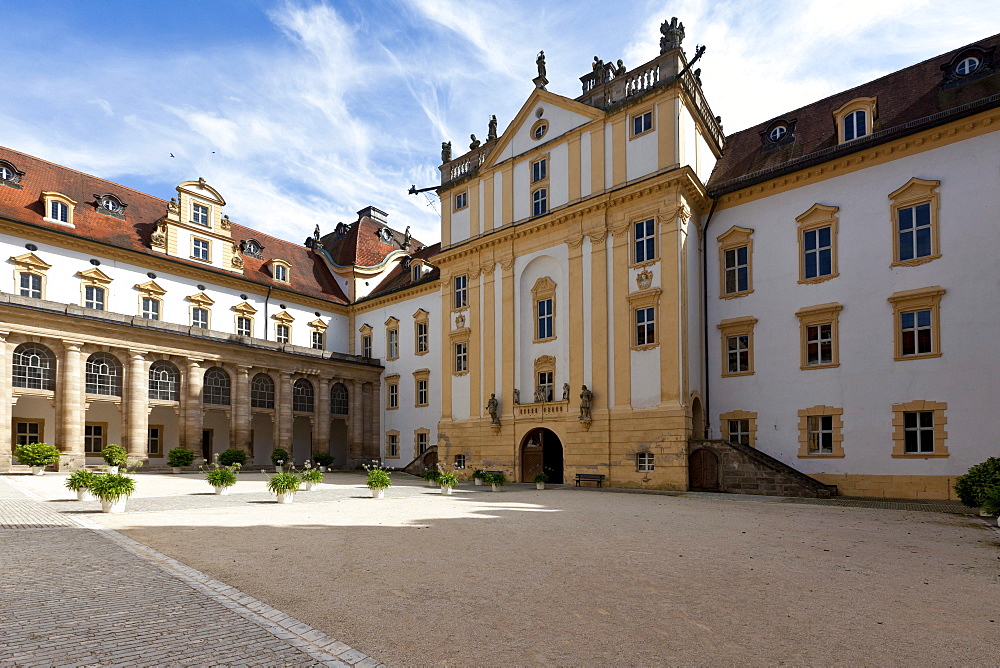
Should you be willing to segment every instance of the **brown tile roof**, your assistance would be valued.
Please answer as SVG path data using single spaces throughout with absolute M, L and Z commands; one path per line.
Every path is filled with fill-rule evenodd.
M 231 272 L 211 268 L 185 259 L 171 257 L 151 250 L 149 243 L 157 222 L 165 215 L 167 204 L 165 200 L 4 147 L 0 147 L 0 160 L 8 161 L 23 173 L 20 190 L 0 185 L 0 217 L 49 229 L 185 265 L 227 276 L 240 276 Z M 317 255 L 304 246 L 279 239 L 237 224 L 232 224 L 232 235 L 235 242 L 252 237 L 260 240 L 265 247 L 265 261 L 245 257 L 244 278 L 266 286 L 272 285 L 313 297 L 343 304 L 347 303 L 346 297 Z M 72 227 L 46 222 L 41 193 L 46 191 L 57 192 L 77 201 Z M 102 214 L 96 208 L 94 195 L 108 193 L 118 196 L 126 205 L 124 218 Z M 274 281 L 262 264 L 272 258 L 284 259 L 292 265 L 290 285 Z
M 412 271 L 403 268 L 403 263 L 399 261 L 389 274 L 383 280 L 365 299 L 371 299 L 407 288 L 417 284 L 423 284 L 437 280 L 440 275 L 440 270 L 435 266 L 418 281 L 412 281 Z M 412 253 L 411 258 L 428 260 L 442 251 L 440 242 L 431 246 L 422 248 Z
M 401 249 L 404 238 L 403 234 L 385 224 L 366 215 L 361 215 L 359 220 L 347 227 L 346 233 L 340 236 L 335 232 L 322 237 L 321 242 L 335 264 L 342 266 L 352 266 L 371 267 L 379 265 L 392 252 Z M 383 229 L 387 229 L 391 232 L 392 243 L 386 243 L 381 236 Z M 409 248 L 417 248 L 423 245 L 419 240 L 411 238 Z
M 846 153 L 864 149 L 881 142 L 995 106 L 1000 106 L 1000 89 L 1000 34 L 978 41 L 813 103 L 727 137 L 723 156 L 717 163 L 708 184 L 709 194 L 720 194 Z M 861 97 L 877 97 L 875 118 L 872 135 L 839 147 L 833 112 L 848 102 Z M 976 47 L 981 47 L 986 53 L 986 60 L 977 71 L 958 84 L 946 84 L 946 76 L 955 59 Z M 793 138 L 773 146 L 765 146 L 763 135 L 776 120 L 794 123 Z

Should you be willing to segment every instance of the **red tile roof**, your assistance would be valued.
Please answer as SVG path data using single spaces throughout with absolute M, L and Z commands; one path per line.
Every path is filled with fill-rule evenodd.
M 404 289 L 416 284 L 422 284 L 439 279 L 440 271 L 437 267 L 433 267 L 430 271 L 423 275 L 419 281 L 412 281 L 412 271 L 403 268 L 403 263 L 399 262 L 385 278 L 365 299 L 371 299 Z M 411 257 L 415 259 L 429 260 L 441 251 L 441 244 L 437 243 L 431 246 L 422 248 L 412 253 Z
M 69 169 L 5 147 L 0 147 L 0 160 L 8 161 L 24 174 L 20 181 L 21 190 L 0 185 L 0 217 L 49 229 L 147 255 L 227 276 L 240 276 L 234 273 L 152 251 L 150 247 L 150 238 L 158 222 L 166 213 L 167 201 L 100 178 Z M 301 294 L 342 304 L 348 301 L 320 258 L 312 250 L 300 245 L 282 240 L 234 223 L 231 228 L 233 239 L 238 243 L 246 238 L 265 239 L 265 260 L 245 257 L 244 278 L 259 284 L 287 289 Z M 46 221 L 41 193 L 46 191 L 57 192 L 76 201 L 72 227 Z M 115 194 L 127 205 L 121 218 L 100 213 L 95 205 L 94 194 Z M 263 266 L 267 259 L 283 259 L 291 264 L 290 284 L 274 281 Z
M 339 237 L 336 232 L 323 236 L 321 242 L 335 264 L 342 266 L 372 267 L 381 264 L 388 255 L 402 247 L 404 235 L 381 222 L 365 215 L 359 217 L 358 221 L 347 227 L 346 233 Z M 392 243 L 386 243 L 381 235 L 383 229 L 387 229 L 391 232 Z M 419 240 L 411 238 L 409 248 L 417 248 L 423 245 Z
M 931 125 L 1000 105 L 1000 99 L 994 99 L 1000 92 L 1000 35 L 999 34 L 914 65 L 816 102 L 727 137 L 723 156 L 717 163 L 708 184 L 709 194 L 720 194 L 855 150 L 863 150 L 879 142 L 921 130 Z M 876 116 L 872 135 L 838 147 L 838 133 L 833 113 L 847 102 L 862 97 L 877 97 Z M 977 71 L 958 84 L 943 85 L 953 59 L 976 47 L 981 47 L 986 52 L 986 60 Z M 792 140 L 767 147 L 762 139 L 763 134 L 775 121 L 781 119 L 794 124 Z

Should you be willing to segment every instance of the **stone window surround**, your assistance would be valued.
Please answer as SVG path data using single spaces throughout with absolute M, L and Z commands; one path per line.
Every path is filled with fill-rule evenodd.
M 430 370 L 425 368 L 423 369 L 419 369 L 413 372 L 414 382 L 414 407 L 425 407 L 429 405 L 429 393 L 430 395 L 429 382 Z M 421 381 L 425 382 L 427 385 L 425 391 L 427 395 L 425 403 L 420 403 L 420 392 L 419 385 Z
M 391 374 L 384 377 L 386 388 L 386 410 L 397 410 L 400 404 L 399 397 L 399 384 L 400 374 Z
M 721 376 L 726 377 L 754 375 L 754 330 L 758 319 L 749 315 L 744 317 L 731 318 L 721 321 L 717 326 L 721 333 L 722 354 L 721 359 Z M 728 337 L 748 335 L 748 371 L 728 372 Z
M 719 299 L 734 299 L 753 293 L 753 241 L 752 236 L 755 230 L 738 226 L 734 226 L 717 238 L 719 245 L 719 262 L 720 268 Z M 743 246 L 747 246 L 747 290 L 725 293 L 726 279 L 726 251 L 735 250 Z
M 399 447 L 399 440 L 400 432 L 397 430 L 388 430 L 385 435 L 385 459 L 399 459 L 401 455 Z M 393 438 L 395 441 L 395 454 L 392 454 L 392 449 L 391 445 L 393 442 Z
M 795 314 L 799 321 L 800 329 L 800 370 L 810 370 L 839 367 L 840 363 L 839 358 L 839 315 L 844 306 L 840 304 L 835 302 L 800 308 Z M 808 327 L 830 323 L 832 340 L 831 347 L 831 362 L 827 363 L 808 365 L 808 341 L 807 337 Z
M 904 185 L 889 195 L 891 225 L 893 245 L 892 267 L 903 266 L 917 266 L 934 260 L 941 257 L 939 234 L 939 219 L 940 195 L 937 191 L 941 182 L 936 180 L 927 180 L 913 177 Z M 900 261 L 898 219 L 899 211 L 908 208 L 917 206 L 925 203 L 930 205 L 931 245 L 931 254 L 927 256 Z
M 15 289 L 20 295 L 20 275 L 24 273 L 40 276 L 41 280 L 41 299 L 45 299 L 47 292 L 47 271 L 52 266 L 39 258 L 32 251 L 18 256 L 9 258 L 9 260 L 14 266 L 14 283 Z
M 842 419 L 843 409 L 824 405 L 819 405 L 798 411 L 799 421 L 799 434 L 798 439 L 800 447 L 797 453 L 797 458 L 844 458 L 843 441 L 843 424 Z M 832 416 L 832 453 L 815 453 L 809 451 L 808 417 Z
M 877 97 L 860 97 L 849 101 L 837 109 L 832 112 L 837 130 L 838 144 L 843 144 L 864 137 L 857 137 L 851 140 L 845 140 L 845 123 L 847 116 L 858 110 L 862 110 L 866 112 L 866 117 L 865 121 L 866 127 L 864 136 L 868 136 L 872 134 L 874 121 L 877 116 Z
M 386 342 L 385 359 L 391 361 L 399 358 L 400 345 L 399 332 L 399 320 L 391 315 L 385 322 L 385 338 Z M 395 339 L 395 352 L 391 347 L 393 337 Z
M 942 356 L 941 347 L 940 322 L 940 306 L 941 298 L 947 291 L 939 286 L 931 286 L 925 288 L 921 288 L 893 293 L 888 299 L 893 309 L 893 315 L 894 361 L 903 361 L 938 357 Z M 931 310 L 932 352 L 904 356 L 902 352 L 903 348 L 901 314 L 914 311 Z
M 420 308 L 413 314 L 414 322 L 414 355 L 420 356 L 425 355 L 429 352 L 430 344 L 429 311 Z M 425 348 L 423 351 L 419 350 L 420 337 L 419 330 L 420 325 L 425 325 Z
M 556 327 L 556 296 L 557 286 L 548 275 L 537 279 L 531 291 L 533 308 L 532 312 L 533 320 L 533 343 L 538 343 L 557 340 Z M 552 332 L 551 336 L 542 338 L 539 335 L 539 328 L 538 303 L 547 299 L 551 299 L 552 307 L 551 314 Z
M 729 420 L 747 420 L 749 429 L 749 446 L 756 449 L 756 444 L 757 426 L 756 422 L 757 418 L 757 413 L 748 411 L 738 410 L 734 410 L 726 413 L 722 413 L 719 417 L 722 436 L 724 440 L 729 440 L 730 436 L 729 427 Z
M 629 140 L 645 136 L 655 131 L 656 127 L 656 115 L 653 104 L 649 103 L 631 111 L 628 116 L 628 126 Z M 650 127 L 638 133 L 635 133 L 635 120 L 643 116 L 648 113 L 650 116 Z
M 430 431 L 429 429 L 420 427 L 414 430 L 413 443 L 414 450 L 413 451 L 414 457 L 420 456 L 419 443 L 420 434 L 426 436 L 426 450 L 431 447 L 429 439 Z
M 660 344 L 660 328 L 659 324 L 660 306 L 660 298 L 662 294 L 662 288 L 655 287 L 634 292 L 627 295 L 630 311 L 629 315 L 630 335 L 630 349 L 639 351 L 657 348 Z M 637 341 L 637 332 L 636 311 L 641 308 L 650 308 L 654 308 L 654 341 L 639 345 Z
M 892 405 L 893 417 L 892 421 L 893 429 L 893 447 L 891 457 L 896 458 L 916 459 L 939 458 L 945 458 L 949 456 L 949 451 L 945 443 L 947 439 L 947 432 L 945 432 L 947 403 L 918 400 L 905 403 Z M 905 435 L 904 412 L 932 411 L 934 420 L 934 451 L 930 453 L 905 453 Z
M 799 284 L 813 284 L 827 281 L 839 276 L 838 267 L 838 216 L 839 206 L 829 206 L 816 203 L 805 212 L 796 218 L 798 226 L 799 256 Z M 831 273 L 810 278 L 806 278 L 805 271 L 805 233 L 830 226 L 830 233 Z
M 45 191 L 41 193 L 43 202 L 44 212 L 43 221 L 69 227 L 75 227 L 74 220 L 74 213 L 77 202 L 67 196 L 57 192 L 51 191 Z M 67 219 L 65 222 L 51 218 L 51 202 L 56 201 L 66 204 L 67 210 Z

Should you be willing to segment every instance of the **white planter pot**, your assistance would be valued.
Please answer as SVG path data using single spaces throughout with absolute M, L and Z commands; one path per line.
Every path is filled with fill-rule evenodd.
M 304 491 L 311 491 L 318 488 L 321 483 L 318 483 L 306 481 L 304 484 Z
M 87 489 L 81 489 L 77 491 L 77 501 L 94 501 L 95 499 L 94 495 Z
M 371 489 L 372 498 L 383 499 L 385 494 L 385 489 Z
M 325 466 L 319 466 L 320 473 L 321 472 L 325 472 L 327 471 L 327 467 Z
M 539 490 L 544 490 L 545 488 L 545 483 L 543 482 L 540 482 L 536 483 L 536 489 Z
M 454 489 L 450 486 L 441 486 L 441 492 L 448 495 L 452 494 L 453 490 Z
M 117 466 L 108 466 L 108 472 L 112 474 L 117 474 L 119 471 L 119 467 Z
M 474 484 L 477 486 L 481 486 L 483 483 L 484 482 L 480 479 L 476 478 L 475 480 L 474 478 Z
M 294 499 L 294 493 L 277 493 L 277 502 L 280 504 L 285 504 L 292 503 Z
M 434 480 L 428 480 L 428 486 L 434 488 L 432 487 L 438 486 L 438 483 Z
M 171 467 L 171 472 L 174 474 L 181 474 L 182 472 L 182 467 Z
M 32 466 L 31 469 L 32 475 L 43 475 L 44 471 L 44 467 L 40 466 Z
M 215 494 L 218 495 L 229 495 L 231 490 L 231 486 L 214 486 Z
M 281 466 L 275 465 L 275 472 L 278 473 L 282 473 L 283 471 L 283 467 Z
M 126 503 L 127 499 L 123 499 L 113 502 L 101 499 L 102 507 L 102 512 L 107 513 L 119 514 L 125 512 Z
M 493 484 L 491 484 L 492 491 L 496 492 L 500 491 L 501 487 L 501 485 Z

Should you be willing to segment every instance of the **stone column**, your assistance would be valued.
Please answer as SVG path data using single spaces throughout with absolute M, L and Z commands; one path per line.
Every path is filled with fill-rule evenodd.
M 4 382 L 0 382 L 0 470 L 6 469 L 13 464 L 12 455 L 12 431 L 11 410 L 13 399 L 13 386 L 6 378 Z M 9 346 L 6 340 L 9 331 L 1 331 L 0 336 L 0 369 L 7 370 L 11 369 L 12 351 L 8 350 Z
M 185 383 L 186 391 L 182 397 L 183 403 L 183 437 L 182 446 L 195 451 L 197 458 L 201 456 L 202 450 L 203 410 L 203 393 L 204 372 L 201 366 L 202 359 L 189 359 Z
M 66 340 L 61 364 L 61 372 L 56 391 L 61 410 L 60 432 L 58 446 L 62 452 L 60 468 L 75 469 L 85 465 L 84 441 L 84 428 L 86 411 L 85 402 L 85 368 L 82 342 Z
M 293 425 L 291 372 L 285 371 L 280 371 L 277 392 L 277 402 L 275 414 L 276 433 L 275 438 L 276 447 L 284 449 L 293 457 L 292 441 Z
M 313 452 L 329 453 L 330 449 L 329 438 L 331 414 L 330 391 L 331 382 L 328 378 L 318 377 L 316 385 L 318 393 L 313 420 Z
M 349 388 L 349 413 L 348 417 L 349 427 L 348 457 L 352 459 L 360 458 L 362 454 L 362 445 L 364 437 L 364 409 L 362 403 L 362 384 L 357 380 L 344 381 Z
M 231 431 L 233 435 L 233 447 L 242 449 L 248 453 L 252 453 L 252 446 L 250 439 L 252 417 L 250 406 L 250 384 L 249 371 L 251 366 L 239 364 L 235 368 L 235 372 L 231 388 Z
M 127 402 L 127 407 L 124 413 L 127 429 L 122 431 L 127 434 L 126 445 L 128 456 L 135 459 L 147 459 L 148 429 L 148 417 L 149 413 L 148 402 L 148 369 L 144 351 L 129 351 L 130 355 Z

